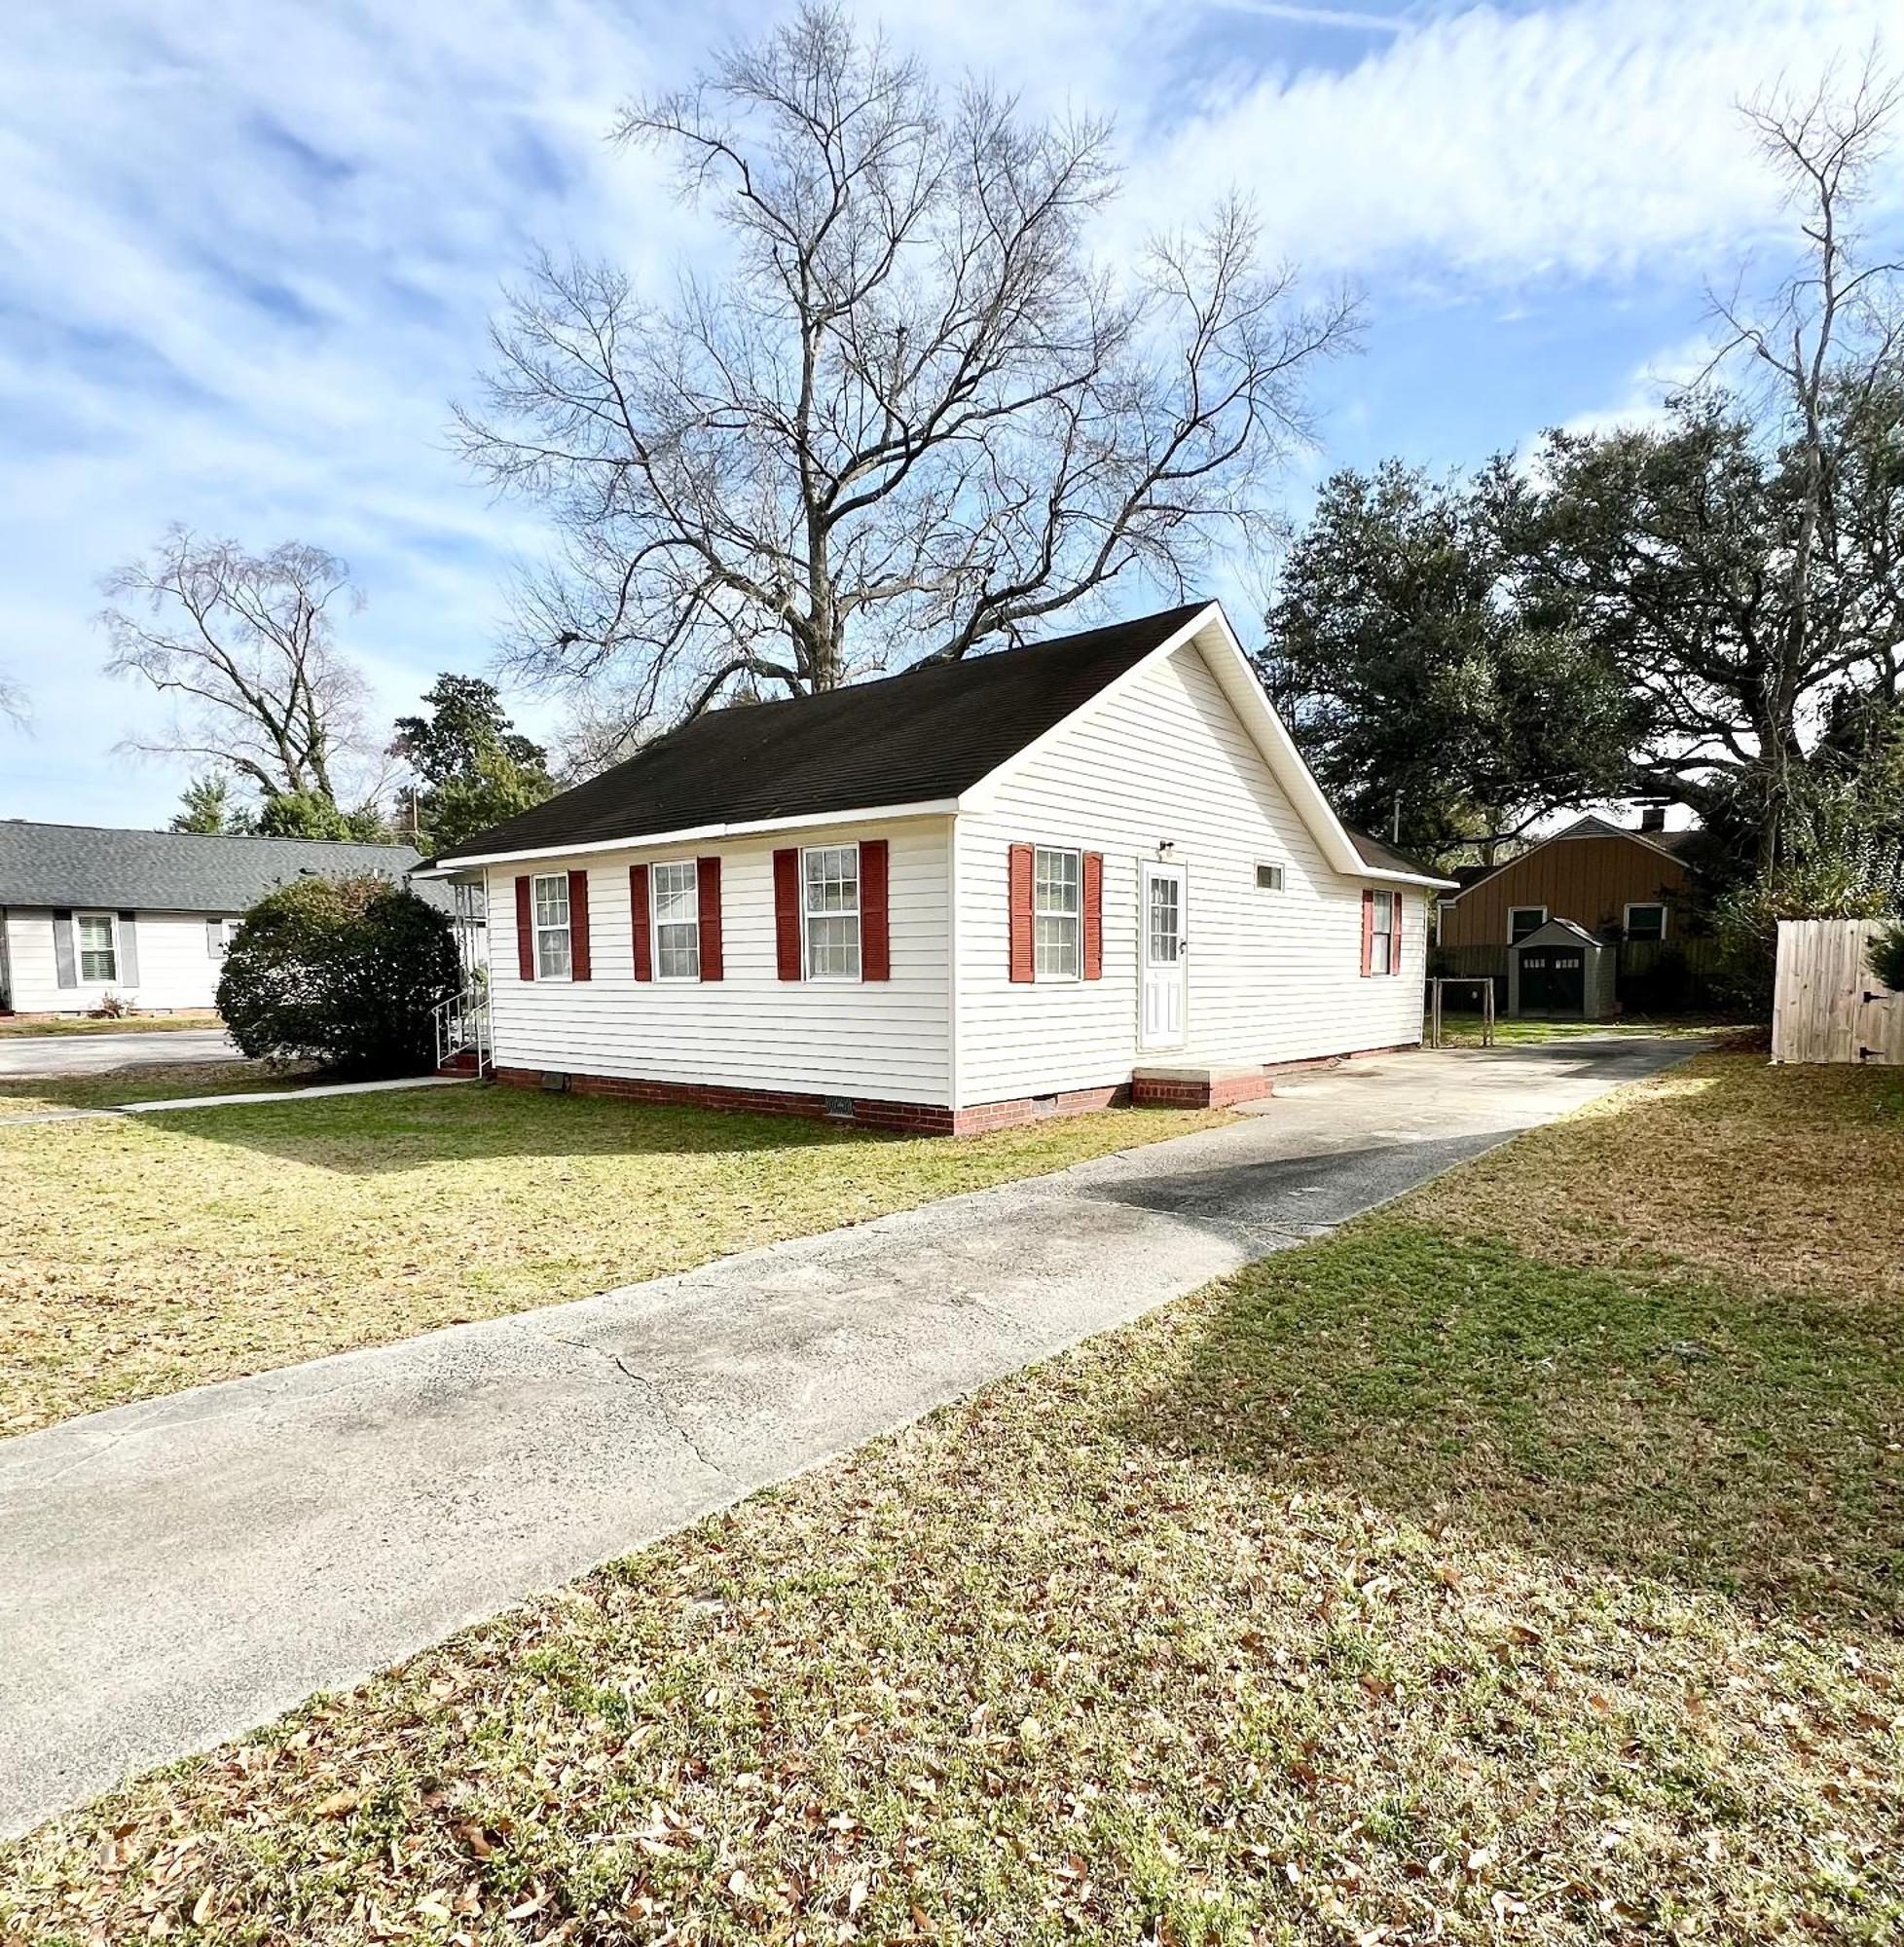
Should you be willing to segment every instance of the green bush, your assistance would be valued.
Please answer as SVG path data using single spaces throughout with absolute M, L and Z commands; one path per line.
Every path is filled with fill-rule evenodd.
M 1861 919 L 1888 917 L 1896 909 L 1893 893 L 1840 862 L 1823 860 L 1754 880 L 1727 895 L 1712 911 L 1712 927 L 1716 949 L 1714 986 L 1722 1000 L 1763 1022 L 1771 1018 L 1776 977 L 1777 922 L 1782 919 Z
M 1883 930 L 1872 943 L 1868 957 L 1872 973 L 1881 983 L 1894 992 L 1904 993 L 1904 920 L 1898 920 Z
M 304 877 L 266 897 L 248 911 L 233 939 L 218 988 L 217 1005 L 244 1055 L 279 1063 L 310 1061 L 346 1076 L 386 1076 L 421 1072 L 434 1065 L 432 1009 L 458 991 L 462 978 L 453 927 L 447 915 L 378 874 L 340 878 Z

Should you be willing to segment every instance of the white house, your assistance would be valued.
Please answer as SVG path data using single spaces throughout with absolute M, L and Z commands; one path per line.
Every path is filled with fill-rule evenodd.
M 1427 895 L 1451 883 L 1341 824 L 1322 795 L 1214 603 L 802 699 L 732 707 L 698 717 L 607 773 L 471 840 L 421 869 L 484 886 L 490 918 L 489 1051 L 501 1081 L 849 1120 L 873 1126 L 954 1133 L 1115 1102 L 1227 1103 L 1265 1092 L 1278 1066 L 1419 1043 Z
M 124 829 L 0 820 L 0 1012 L 86 1013 L 96 1010 L 109 994 L 146 1011 L 178 1011 L 212 1008 L 227 943 L 238 917 L 263 895 L 301 875 L 342 876 L 375 870 L 401 881 L 420 861 L 412 847 Z

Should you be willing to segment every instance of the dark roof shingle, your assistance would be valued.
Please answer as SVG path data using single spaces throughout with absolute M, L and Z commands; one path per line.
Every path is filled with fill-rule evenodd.
M 411 846 L 125 829 L 0 820 L 0 905 L 238 914 L 275 888 L 305 874 L 336 877 L 375 870 L 402 882 L 421 858 Z
M 1142 618 L 960 662 L 917 667 L 899 675 L 821 694 L 713 711 L 657 739 L 618 766 L 467 840 L 435 863 L 515 852 L 564 849 L 710 827 L 864 810 L 956 797 L 1068 716 L 1182 629 L 1208 606 L 1194 603 Z

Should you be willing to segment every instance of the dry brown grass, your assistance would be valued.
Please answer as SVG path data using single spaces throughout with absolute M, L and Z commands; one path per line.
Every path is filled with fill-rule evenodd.
M 1904 1080 L 1876 1069 L 1773 1067 L 1757 1052 L 1713 1051 L 1619 1093 L 1438 1181 L 1409 1200 L 1410 1213 L 1457 1236 L 1504 1238 L 1530 1255 L 1572 1264 L 1670 1263 L 1788 1289 L 1851 1289 L 1874 1303 L 1904 1307 Z
M 477 1318 L 493 1317 L 682 1269 L 720 1255 L 855 1221 L 1199 1127 L 1219 1118 L 1133 1110 L 1056 1120 L 956 1142 L 884 1139 L 790 1120 L 639 1108 L 600 1099 L 470 1086 L 209 1110 L 176 1116 L 0 1127 L 0 1433 L 17 1433 L 92 1410 Z
M 1288 1253 L 456 1639 L 367 1685 L 54 1822 L 0 1855 L 0 1921 L 42 1947 L 180 1936 L 238 1947 L 400 1940 L 506 1947 L 878 1943 L 1195 1947 L 1689 1942 L 1803 1947 L 1904 1938 L 1904 1313 L 1859 1285 L 1904 1147 L 1893 1084 L 1718 1063 L 1620 1097 L 1316 1246 Z M 1811 1165 L 1765 1131 L 1798 1120 L 1833 1155 L 1846 1258 L 1787 1238 L 1777 1186 L 1714 1189 L 1738 1143 L 1766 1170 Z M 1656 1194 L 1606 1139 L 1687 1116 L 1696 1102 L 1713 1122 Z M 1735 1259 L 1794 1269 L 1803 1290 L 1700 1267 L 1731 1222 Z M 1676 1197 L 1703 1214 L 1666 1254 L 1658 1212 Z M 1517 1227 L 1517 1242 L 1467 1236 L 1482 1206 Z M 1629 1240 L 1597 1227 L 1630 1207 L 1644 1228 Z M 1610 1202 L 1594 1169 L 1616 1166 L 1630 1180 Z

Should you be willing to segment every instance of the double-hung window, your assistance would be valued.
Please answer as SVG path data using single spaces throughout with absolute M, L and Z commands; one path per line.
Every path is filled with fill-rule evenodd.
M 1036 978 L 1043 980 L 1078 979 L 1080 974 L 1080 854 L 1076 851 L 1041 847 L 1036 849 L 1034 878 L 1034 931 Z
M 80 981 L 85 984 L 110 984 L 118 979 L 117 935 L 114 917 L 108 913 L 81 914 L 74 916 Z
M 1548 911 L 1544 905 L 1529 906 L 1511 906 L 1508 910 L 1510 945 L 1518 943 L 1547 923 Z
M 701 976 L 698 872 L 696 862 L 688 861 L 653 864 L 651 884 L 656 975 L 661 980 L 698 980 Z
M 1666 906 L 1662 902 L 1633 902 L 1626 906 L 1626 937 L 1633 941 L 1657 941 L 1665 938 L 1666 931 Z
M 858 845 L 812 847 L 803 851 L 802 908 L 806 977 L 811 980 L 858 980 L 860 976 L 861 953 L 860 858 Z
M 533 920 L 536 978 L 541 979 L 566 979 L 571 977 L 572 960 L 568 882 L 567 873 L 535 875 L 532 884 Z
M 1394 892 L 1376 891 L 1373 899 L 1373 925 L 1370 945 L 1370 973 L 1376 975 L 1391 974 L 1399 970 L 1401 949 L 1401 896 Z

